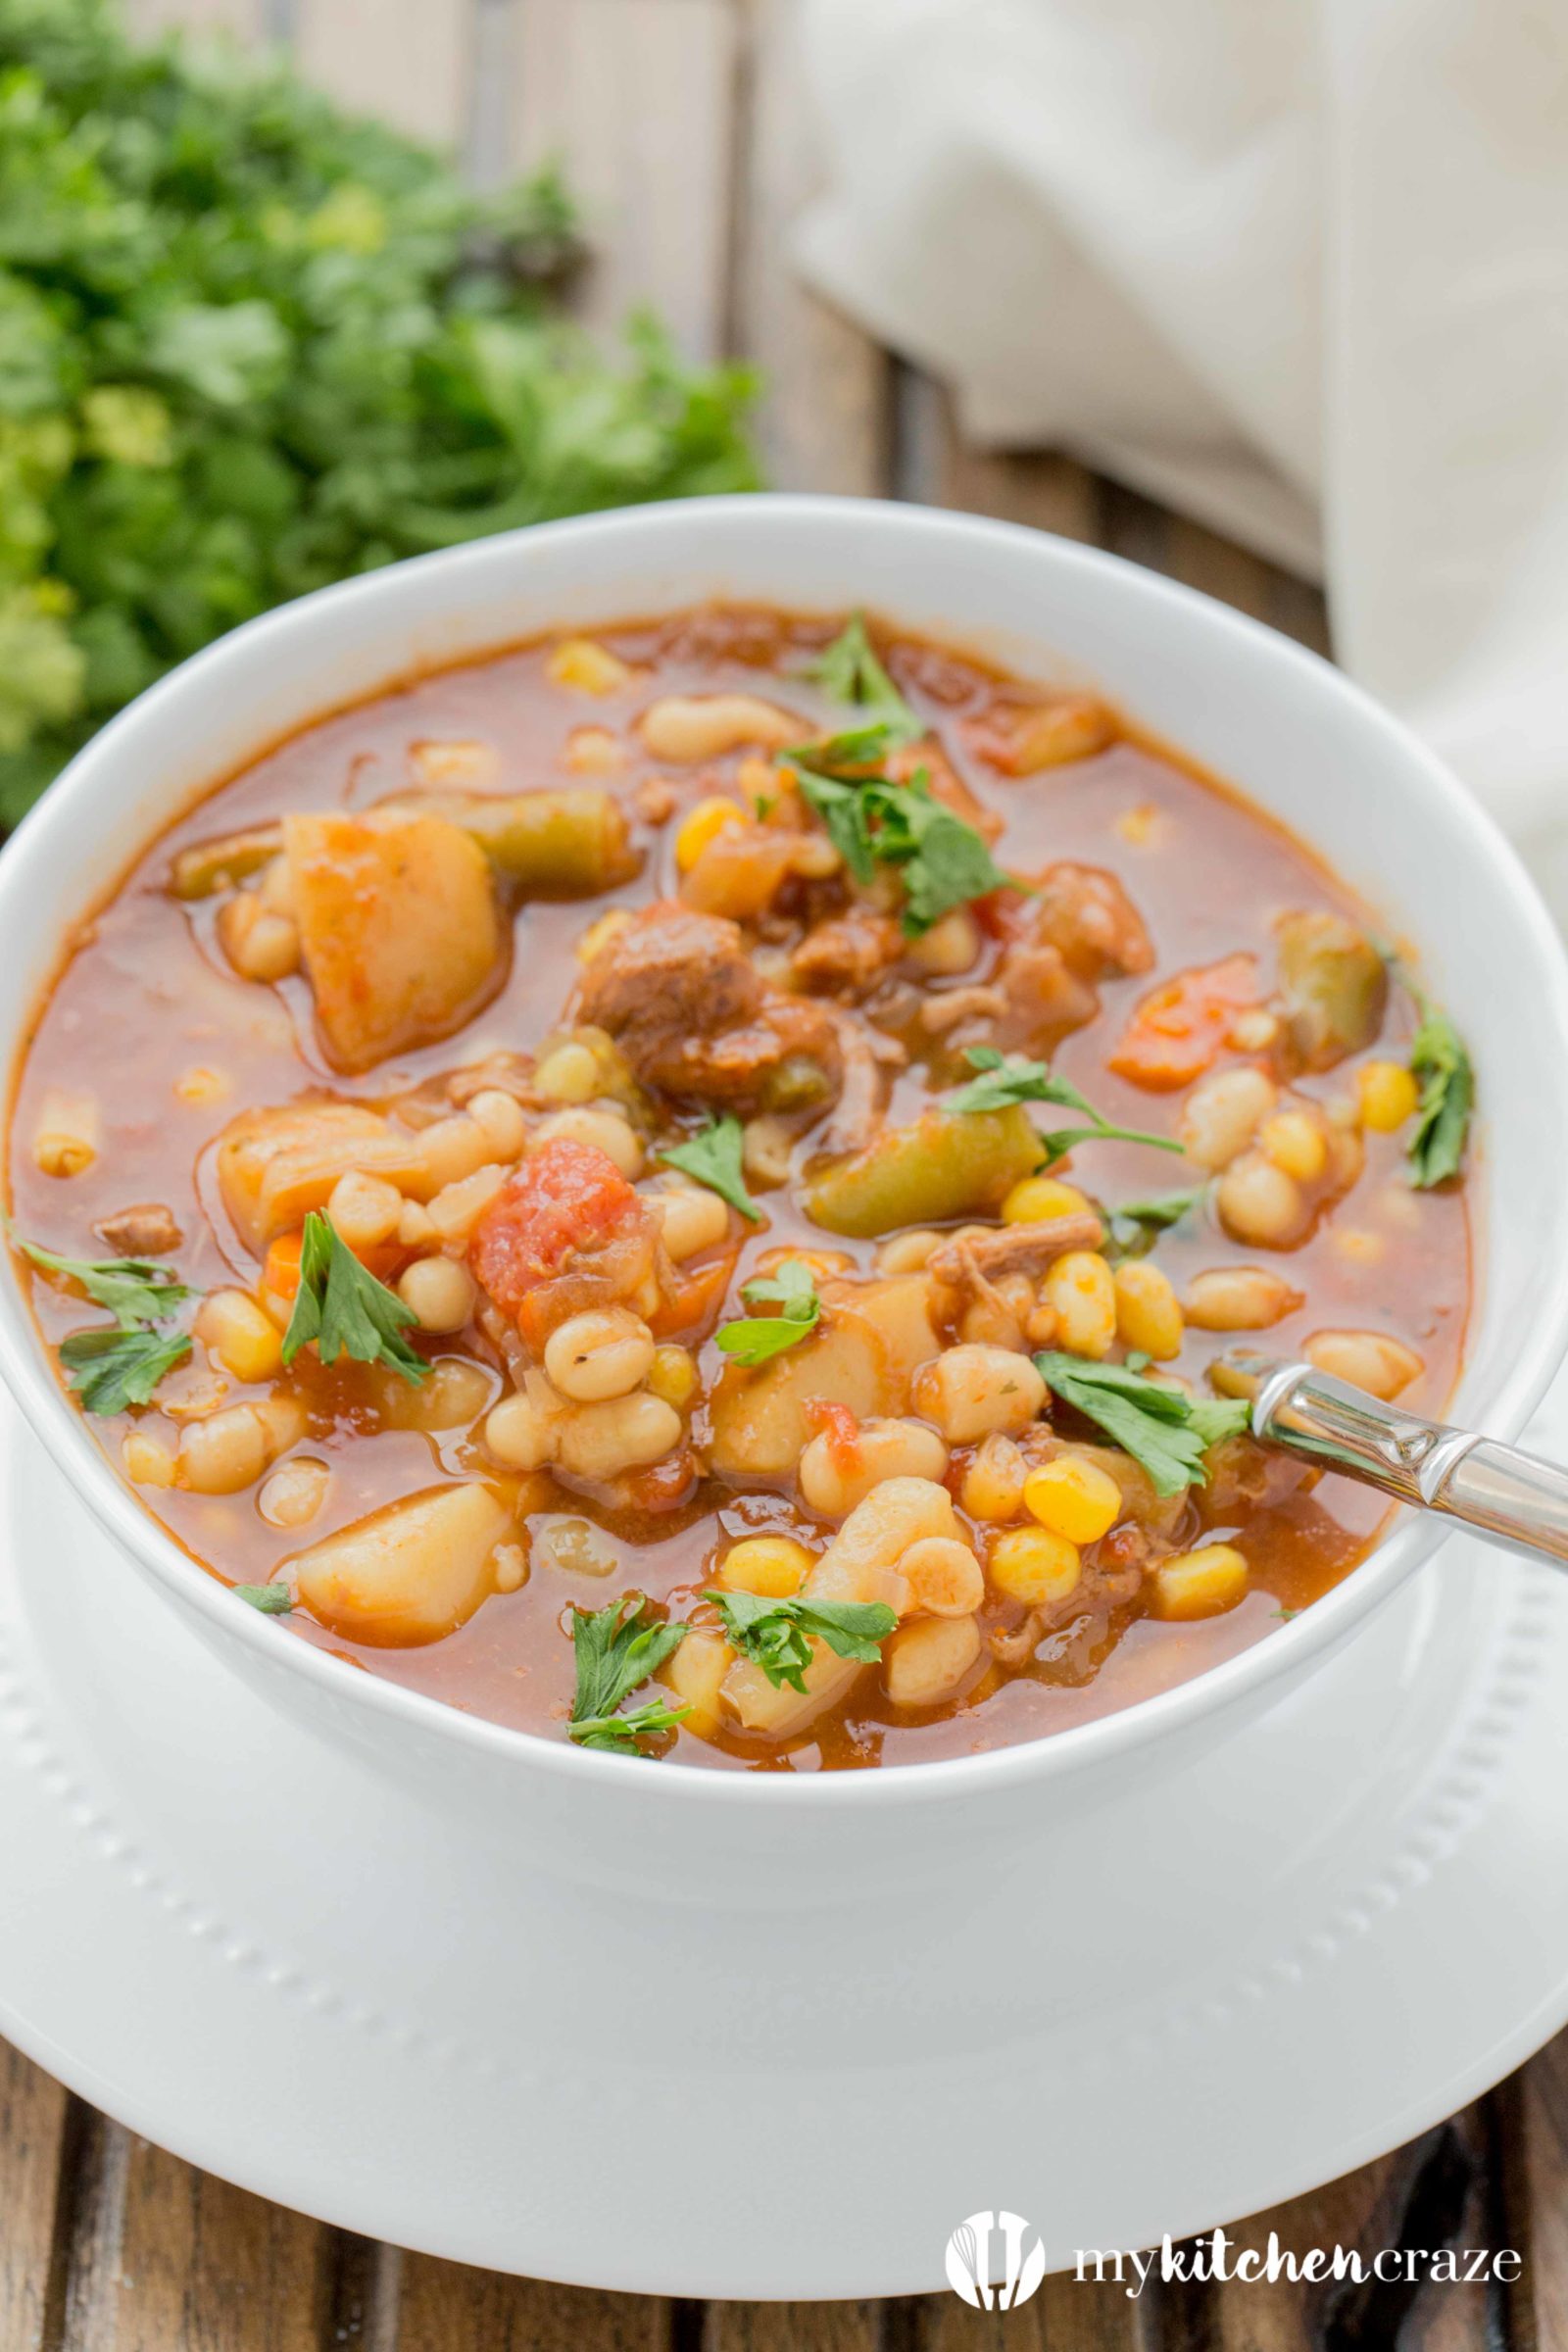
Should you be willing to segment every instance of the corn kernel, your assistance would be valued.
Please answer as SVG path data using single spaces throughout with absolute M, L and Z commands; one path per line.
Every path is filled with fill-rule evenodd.
M 433 787 L 451 789 L 484 789 L 499 781 L 501 761 L 495 745 L 480 739 L 425 740 L 416 742 L 411 748 L 411 763 L 420 783 Z
M 660 1680 L 687 1709 L 680 1730 L 710 1740 L 721 1725 L 720 1691 L 723 1680 L 737 1653 L 716 1628 L 693 1627 L 660 1670 Z
M 1175 1358 L 1180 1351 L 1184 1330 L 1183 1313 L 1171 1282 L 1163 1270 L 1148 1260 L 1131 1259 L 1118 1266 L 1114 1275 L 1117 1333 L 1125 1345 L 1162 1362 Z
M 176 1464 L 172 1452 L 157 1439 L 134 1433 L 122 1440 L 122 1460 L 126 1475 L 134 1484 L 160 1489 L 170 1489 L 175 1484 Z
M 722 833 L 739 825 L 743 820 L 742 811 L 732 800 L 717 795 L 699 801 L 683 819 L 675 837 L 675 858 L 678 871 L 684 874 L 690 872 L 710 843 Z
M 568 1042 L 551 1051 L 539 1064 L 534 1074 L 534 1089 L 543 1100 L 553 1102 L 582 1104 L 594 1101 L 603 1090 L 604 1080 L 598 1057 L 589 1047 L 579 1042 Z
M 554 684 L 591 695 L 603 697 L 621 691 L 635 675 L 630 666 L 595 641 L 585 638 L 568 638 L 557 646 L 547 665 L 547 675 Z
M 775 1598 L 791 1597 L 798 1592 L 815 1559 L 805 1545 L 784 1536 L 763 1536 L 745 1538 L 732 1546 L 717 1571 L 717 1581 L 728 1589 Z
M 282 1339 L 274 1323 L 249 1295 L 237 1289 L 220 1289 L 206 1296 L 195 1318 L 194 1332 L 226 1371 L 241 1382 L 257 1383 L 270 1380 L 281 1368 Z
M 1004 1523 L 1017 1517 L 1022 1507 L 1027 1470 L 1026 1459 L 1014 1442 L 1000 1433 L 993 1433 L 984 1439 L 964 1473 L 959 1495 L 960 1506 L 972 1519 L 993 1524 Z
M 1023 1489 L 1023 1501 L 1030 1514 L 1044 1529 L 1075 1545 L 1089 1544 L 1105 1535 L 1123 1512 L 1123 1496 L 1113 1477 L 1099 1465 L 1065 1452 L 1030 1472 Z
M 1264 1120 L 1256 1139 L 1264 1154 L 1273 1165 L 1299 1182 L 1312 1183 L 1324 1176 L 1329 1149 L 1321 1127 L 1309 1113 L 1298 1109 L 1286 1109 Z
M 1212 1544 L 1163 1561 L 1153 1574 L 1154 1614 L 1163 1619 L 1181 1621 L 1204 1618 L 1229 1611 L 1246 1595 L 1250 1568 L 1244 1555 L 1229 1544 Z
M 591 962 L 615 935 L 626 928 L 632 919 L 628 910 L 622 907 L 612 907 L 590 924 L 578 938 L 573 951 L 577 959 L 585 964 Z
M 646 1382 L 649 1392 L 680 1410 L 690 1401 L 698 1386 L 697 1368 L 689 1352 L 678 1345 L 666 1344 L 657 1348 Z
M 1107 1355 L 1117 1331 L 1117 1292 L 1109 1263 L 1100 1252 L 1076 1250 L 1054 1260 L 1043 1283 L 1043 1301 L 1057 1317 L 1060 1347 L 1070 1352 L 1098 1360 Z
M 1361 1122 L 1376 1133 L 1393 1133 L 1414 1114 L 1419 1104 L 1419 1090 L 1412 1074 L 1405 1066 L 1381 1058 L 1364 1063 L 1355 1074 Z
M 1025 1224 L 1045 1221 L 1089 1210 L 1090 1201 L 1076 1186 L 1046 1176 L 1024 1178 L 1013 1186 L 1003 1201 L 1001 1214 L 1004 1224 Z
M 233 1091 L 233 1083 L 226 1073 L 207 1066 L 196 1066 L 186 1071 L 174 1082 L 173 1091 L 177 1099 L 190 1105 L 201 1106 L 213 1105 L 227 1100 Z
M 987 1565 L 990 1582 L 999 1592 L 1029 1606 L 1047 1605 L 1068 1596 L 1077 1586 L 1081 1573 L 1080 1552 L 1073 1543 L 1041 1525 L 1007 1530 L 993 1545 Z

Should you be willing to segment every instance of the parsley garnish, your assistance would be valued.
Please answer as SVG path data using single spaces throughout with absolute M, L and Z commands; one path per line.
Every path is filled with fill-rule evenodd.
M 856 612 L 841 633 L 808 667 L 808 672 L 834 700 L 864 710 L 869 722 L 886 728 L 893 742 L 914 741 L 926 732 L 924 724 L 904 698 L 872 648 L 862 613 Z
M 886 1603 L 842 1603 L 795 1597 L 784 1598 L 711 1589 L 705 1594 L 718 1605 L 729 1639 L 742 1654 L 758 1664 L 774 1688 L 787 1684 L 805 1694 L 805 1672 L 811 1662 L 810 1637 L 818 1638 L 839 1656 L 870 1664 L 880 1660 L 880 1642 L 897 1627 L 897 1613 Z
M 1414 991 L 1423 1018 L 1410 1046 L 1409 1068 L 1421 1085 L 1419 1110 L 1406 1150 L 1416 1189 L 1428 1189 L 1457 1174 L 1462 1164 L 1468 1128 L 1474 1102 L 1474 1072 L 1467 1050 L 1448 1016 L 1437 1008 L 1418 989 Z
M 230 1588 L 232 1594 L 261 1613 L 269 1615 L 280 1615 L 290 1613 L 293 1607 L 292 1595 L 286 1584 L 270 1582 L 264 1584 L 236 1584 Z
M 715 1335 L 718 1347 L 738 1362 L 750 1366 L 760 1365 L 805 1339 L 818 1323 L 822 1307 L 809 1270 L 801 1259 L 789 1258 L 780 1263 L 775 1277 L 754 1279 L 743 1286 L 741 1296 L 749 1304 L 775 1304 L 782 1310 L 777 1315 L 745 1317 L 721 1326 Z
M 330 1366 L 342 1352 L 359 1362 L 384 1362 L 416 1386 L 428 1375 L 430 1367 L 402 1335 L 418 1320 L 411 1308 L 368 1270 L 338 1235 L 325 1212 L 311 1211 L 306 1217 L 300 1264 L 300 1280 L 282 1348 L 282 1362 L 290 1365 L 303 1347 L 315 1341 L 321 1361 Z
M 100 1327 L 69 1335 L 58 1347 L 59 1359 L 68 1372 L 72 1387 L 86 1410 L 104 1416 L 120 1413 L 131 1405 L 147 1405 L 162 1378 L 190 1353 L 192 1342 L 186 1334 L 164 1335 L 149 1329 L 117 1326 Z
M 1204 1187 L 1180 1191 L 1121 1204 L 1107 1211 L 1109 1229 L 1105 1252 L 1115 1259 L 1144 1255 L 1153 1245 L 1157 1234 L 1180 1223 L 1203 1199 Z
M 1034 1361 L 1054 1394 L 1099 1426 L 1146 1469 L 1158 1494 L 1169 1496 L 1207 1480 L 1203 1456 L 1208 1447 L 1247 1429 L 1251 1407 L 1244 1400 L 1194 1399 L 1173 1384 L 1157 1383 L 1145 1377 L 1133 1362 L 1122 1364 L 1093 1361 L 1050 1349 L 1037 1354 Z
M 730 1113 L 710 1123 L 684 1142 L 662 1149 L 657 1156 L 707 1186 L 755 1224 L 761 1222 L 761 1214 L 746 1189 L 743 1166 L 744 1132 L 741 1121 Z
M 86 1262 L 55 1253 L 38 1245 L 22 1241 L 18 1246 L 34 1265 L 76 1281 L 92 1300 L 113 1312 L 121 1328 L 127 1330 L 169 1319 L 174 1309 L 195 1294 L 166 1267 L 152 1260 L 122 1258 Z
M 168 1320 L 194 1293 L 156 1261 L 124 1258 L 96 1261 L 75 1260 L 24 1241 L 17 1246 L 40 1269 L 75 1280 L 93 1300 L 115 1314 L 116 1323 L 71 1334 L 59 1345 L 58 1355 L 73 1390 L 86 1410 L 105 1417 L 149 1402 L 160 1380 L 192 1351 L 189 1336 L 162 1334 L 150 1327 Z
M 899 738 L 889 725 L 881 723 L 783 754 L 797 773 L 804 796 L 816 810 L 855 880 L 864 887 L 872 880 L 877 862 L 899 866 L 906 893 L 902 921 L 906 936 L 920 937 L 946 911 L 998 889 L 1020 887 L 996 865 L 981 835 L 932 793 L 925 769 L 917 770 L 907 783 L 896 783 L 873 772 Z
M 1019 1056 L 1004 1057 L 995 1047 L 970 1047 L 965 1057 L 979 1074 L 948 1097 L 949 1108 L 965 1113 L 989 1112 L 1027 1102 L 1042 1102 L 1065 1105 L 1081 1112 L 1090 1124 L 1042 1134 L 1041 1141 L 1050 1161 L 1056 1160 L 1076 1145 L 1091 1140 L 1121 1140 L 1178 1152 L 1184 1148 L 1176 1139 L 1122 1127 L 1105 1120 L 1069 1081 L 1054 1075 L 1046 1063 Z
M 675 1727 L 689 1710 L 683 1706 L 672 1709 L 662 1700 L 654 1700 L 626 1715 L 617 1712 L 623 1699 L 658 1670 L 684 1639 L 687 1627 L 654 1622 L 638 1625 L 645 1604 L 644 1596 L 632 1592 L 595 1612 L 574 1609 L 572 1634 L 576 1674 L 575 1694 L 566 1732 L 578 1744 L 606 1751 L 641 1753 L 640 1740 Z

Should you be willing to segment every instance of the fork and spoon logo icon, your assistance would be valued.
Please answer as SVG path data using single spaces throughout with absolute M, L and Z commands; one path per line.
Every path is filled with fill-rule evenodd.
M 950 2235 L 945 2255 L 947 2278 L 955 2292 L 975 2309 L 1006 2311 L 1024 2303 L 1038 2290 L 1046 2272 L 1046 2255 L 1042 2240 L 1023 2218 L 1006 2211 L 982 2211 L 961 2222 Z

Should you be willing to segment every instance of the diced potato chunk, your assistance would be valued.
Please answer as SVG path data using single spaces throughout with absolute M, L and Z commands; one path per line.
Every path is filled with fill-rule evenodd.
M 290 1564 L 298 1598 L 318 1621 L 343 1637 L 377 1646 L 414 1646 L 439 1640 L 467 1621 L 494 1590 L 491 1551 L 513 1530 L 512 1508 L 497 1490 L 478 1482 L 430 1489 L 376 1511 L 298 1554 Z
M 505 942 L 490 867 L 482 849 L 461 827 L 433 814 L 366 818 L 330 813 L 289 815 L 283 826 L 303 960 L 312 985 L 322 1043 L 334 1065 L 349 1072 L 366 1070 L 394 1053 L 450 1035 L 476 1010 L 501 974 Z
M 218 1150 L 218 1177 L 224 1205 L 244 1241 L 259 1256 L 277 1235 L 300 1228 L 308 1211 L 323 1208 L 340 1179 L 351 1171 L 382 1177 L 395 1184 L 418 1182 L 424 1165 L 418 1137 L 394 1129 L 384 1117 L 366 1106 L 334 1102 L 304 1102 L 243 1113 L 227 1128 Z
M 721 1375 L 711 1400 L 710 1467 L 719 1475 L 780 1477 L 794 1468 L 813 1432 L 806 1411 L 808 1400 L 822 1400 L 845 1405 L 860 1419 L 904 1413 L 908 1405 L 909 1382 L 916 1368 L 937 1354 L 940 1344 L 931 1320 L 929 1283 L 921 1273 L 869 1282 L 825 1281 L 818 1287 L 827 1314 L 820 1330 L 757 1373 L 729 1365 Z

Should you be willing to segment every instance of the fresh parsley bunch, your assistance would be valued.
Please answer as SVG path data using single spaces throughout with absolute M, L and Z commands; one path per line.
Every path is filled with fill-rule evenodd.
M 272 59 L 175 40 L 132 47 L 108 0 L 0 0 L 0 819 L 14 820 L 94 727 L 165 670 L 239 621 L 326 582 L 519 523 L 659 498 L 755 486 L 742 421 L 752 385 L 743 370 L 686 368 L 653 321 L 636 324 L 617 367 L 552 314 L 546 287 L 573 247 L 571 205 L 551 173 L 495 198 L 471 195 L 437 157 L 388 128 L 345 117 Z

